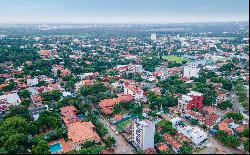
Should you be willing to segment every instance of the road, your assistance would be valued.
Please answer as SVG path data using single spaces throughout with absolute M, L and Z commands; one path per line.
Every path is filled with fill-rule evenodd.
M 118 154 L 133 154 L 133 149 L 124 138 L 120 135 L 116 135 L 114 132 L 114 131 L 111 130 L 109 126 L 112 126 L 107 119 L 106 119 L 101 116 L 99 119 L 99 121 L 105 125 L 108 130 L 109 134 L 108 132 L 108 135 L 114 137 L 116 140 L 116 145 L 117 145 L 114 149 L 115 153 Z
M 242 154 L 242 152 L 238 150 L 224 146 L 222 145 L 224 144 L 219 143 L 214 137 L 208 134 L 208 141 L 210 144 L 209 146 L 202 150 L 197 153 L 200 154 L 214 154 L 218 151 L 221 151 L 227 154 Z
M 116 142 L 116 147 L 114 149 L 115 153 L 118 154 L 131 154 L 135 153 L 133 152 L 134 150 L 130 144 L 128 144 L 128 142 L 120 135 L 115 134 L 115 132 L 111 130 L 110 126 L 114 126 L 113 125 L 109 123 L 109 122 L 106 118 L 101 115 L 100 114 L 99 120 L 108 130 L 108 136 L 111 136 L 115 138 Z M 95 110 L 100 111 L 93 105 L 92 104 L 92 109 Z
M 240 104 L 238 100 L 238 97 L 235 91 L 231 91 L 230 94 L 230 99 L 233 104 L 233 108 L 232 106 L 233 110 L 233 111 L 242 113 L 243 112 Z

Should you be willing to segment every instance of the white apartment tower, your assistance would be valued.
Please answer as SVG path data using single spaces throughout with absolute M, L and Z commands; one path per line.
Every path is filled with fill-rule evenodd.
M 140 149 L 145 150 L 149 148 L 154 148 L 154 141 L 155 127 L 155 123 L 151 121 L 147 120 L 140 120 L 137 118 L 132 121 L 132 131 L 133 141 Z
M 157 40 L 157 38 L 156 33 L 152 33 L 151 36 L 151 40 L 153 41 Z
M 199 71 L 201 70 L 197 67 L 192 65 L 187 65 L 189 66 L 185 66 L 184 69 L 183 77 L 185 77 L 189 78 L 193 77 L 197 78 L 199 75 Z

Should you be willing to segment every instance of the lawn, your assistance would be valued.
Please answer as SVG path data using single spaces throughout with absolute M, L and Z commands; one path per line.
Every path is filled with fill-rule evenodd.
M 175 61 L 177 63 L 182 63 L 185 59 L 187 61 L 189 60 L 181 57 L 170 55 L 172 56 L 163 56 L 163 59 L 165 59 L 169 61 Z
M 125 121 L 117 125 L 117 131 L 120 132 L 124 130 L 127 125 L 131 124 L 132 120 L 128 120 L 126 121 Z

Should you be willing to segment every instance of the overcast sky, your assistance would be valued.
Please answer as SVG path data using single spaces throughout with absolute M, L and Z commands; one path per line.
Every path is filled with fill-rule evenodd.
M 249 15 L 249 0 L 0 0 L 0 23 L 171 23 L 188 22 L 233 21 L 248 21 Z

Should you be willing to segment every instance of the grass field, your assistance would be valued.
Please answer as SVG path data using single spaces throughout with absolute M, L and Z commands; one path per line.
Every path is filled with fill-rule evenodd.
M 128 121 L 125 121 L 121 123 L 118 125 L 117 126 L 117 131 L 119 132 L 123 131 L 125 127 L 129 124 L 131 124 L 132 121 L 130 120 L 126 120 Z
M 181 57 L 175 56 L 163 56 L 163 59 L 165 59 L 169 61 L 175 61 L 177 63 L 182 63 L 184 60 L 189 61 L 186 59 Z

